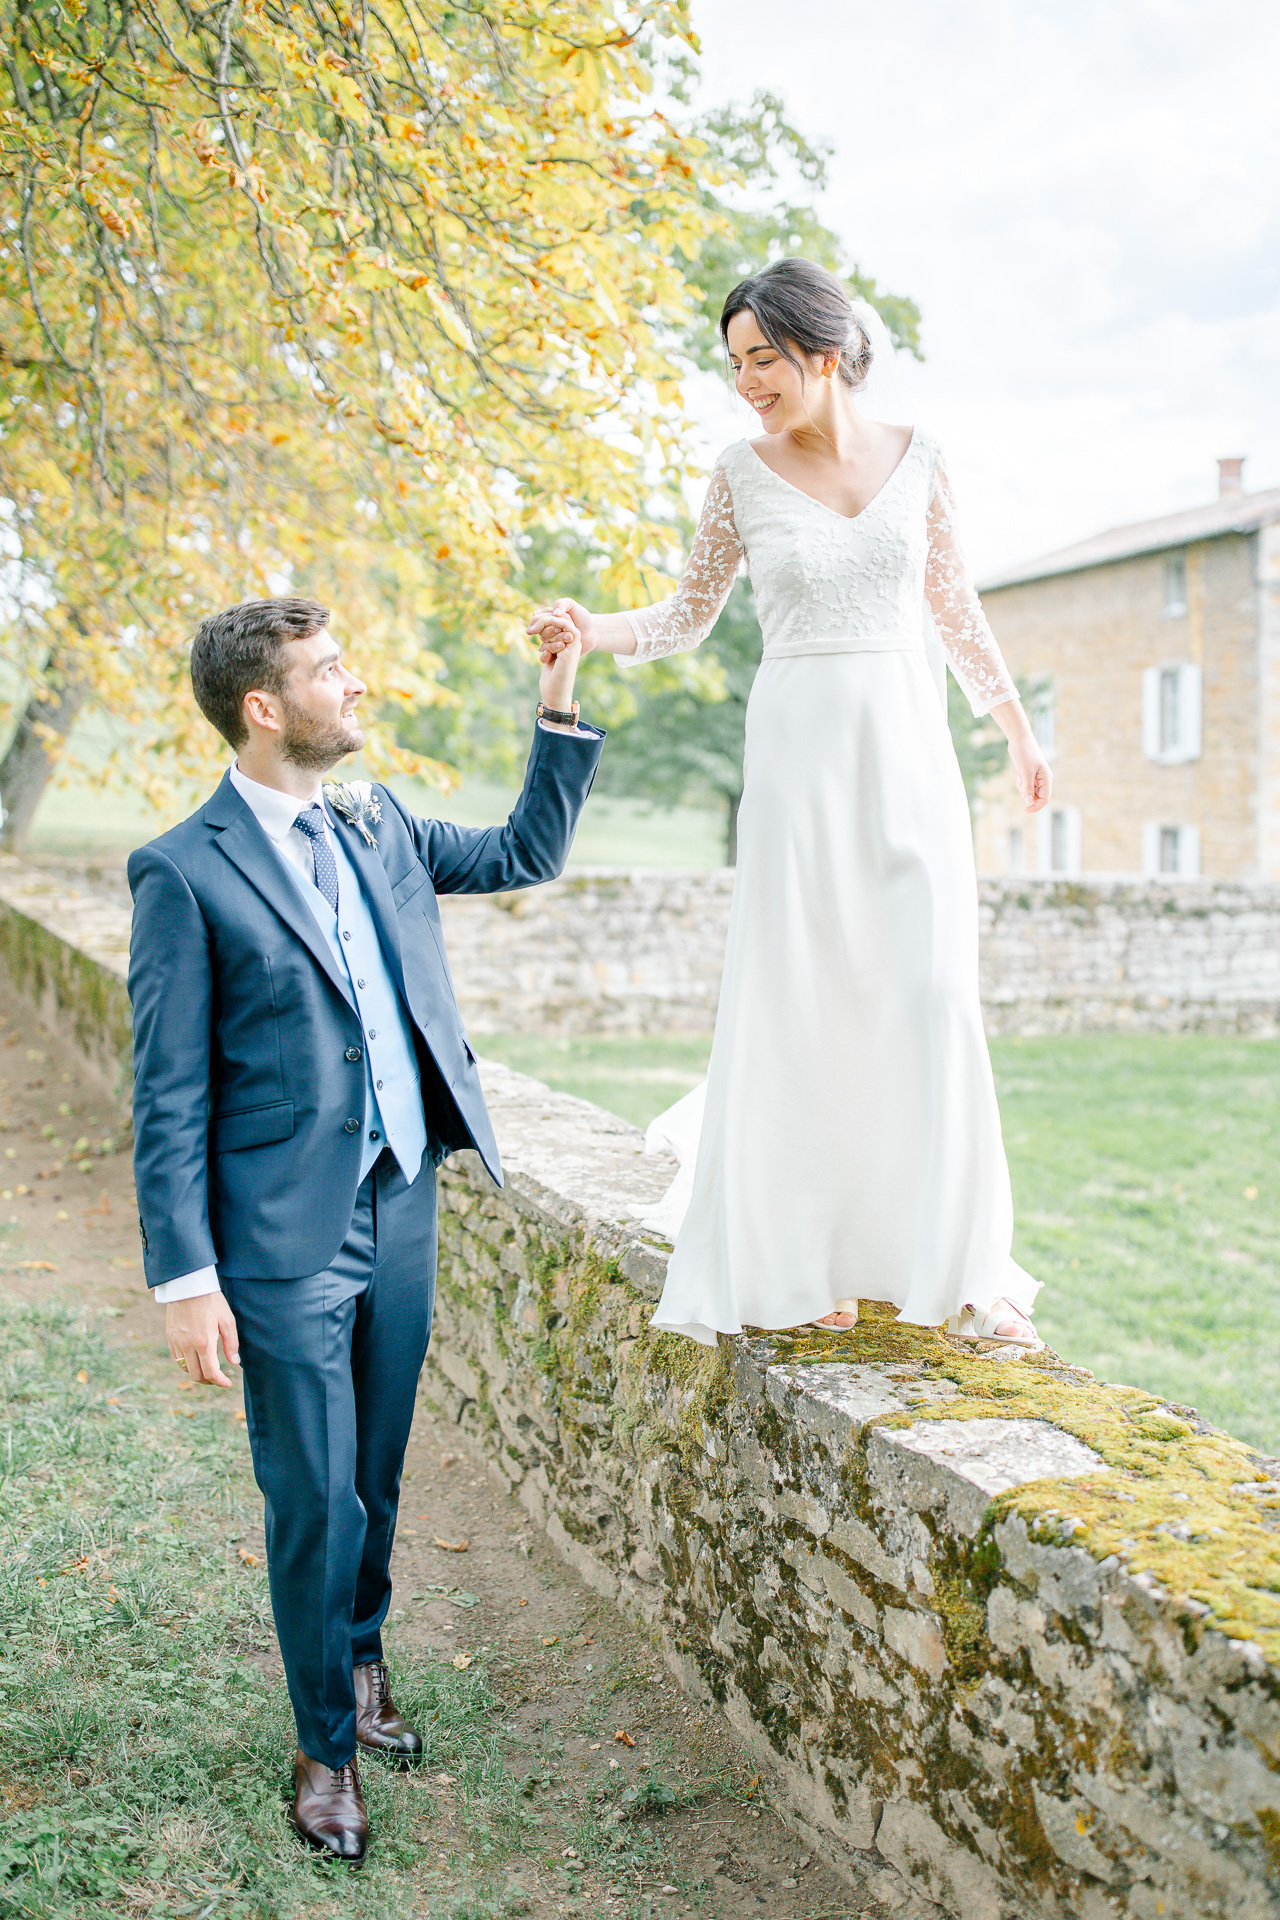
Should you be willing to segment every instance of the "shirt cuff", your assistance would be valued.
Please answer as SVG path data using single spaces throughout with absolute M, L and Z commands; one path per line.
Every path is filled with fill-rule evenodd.
M 216 1267 L 211 1265 L 196 1271 L 159 1284 L 152 1289 L 154 1299 L 161 1304 L 169 1304 L 184 1300 L 221 1292 Z
M 595 736 L 587 732 L 579 725 L 568 727 L 549 722 L 544 719 L 539 719 L 538 724 L 540 729 L 572 737 L 583 737 L 590 738 Z

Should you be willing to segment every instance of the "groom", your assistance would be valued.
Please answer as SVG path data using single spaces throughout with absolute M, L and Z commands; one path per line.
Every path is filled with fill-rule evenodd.
M 248 602 L 205 619 L 194 640 L 190 667 L 196 701 L 237 755 L 213 797 L 187 821 L 131 856 L 128 873 L 135 904 L 129 978 L 135 1025 L 135 1168 L 147 1280 L 165 1306 L 169 1350 L 193 1380 L 230 1386 L 217 1354 L 242 1367 L 254 1471 L 265 1498 L 270 1593 L 298 1735 L 293 1824 L 309 1843 L 358 1864 L 368 1836 L 356 1751 L 415 1759 L 423 1744 L 390 1700 L 381 1641 L 402 1464 L 431 1323 L 436 1259 L 436 1166 L 448 1152 L 472 1146 L 500 1181 L 498 1153 L 444 955 L 437 894 L 507 891 L 549 880 L 561 871 L 599 760 L 603 733 L 579 724 L 572 694 L 578 648 L 545 669 L 524 788 L 506 825 L 480 830 L 411 816 L 384 786 L 322 788 L 322 775 L 365 743 L 355 709 L 366 687 L 344 663 L 325 608 L 304 599 Z

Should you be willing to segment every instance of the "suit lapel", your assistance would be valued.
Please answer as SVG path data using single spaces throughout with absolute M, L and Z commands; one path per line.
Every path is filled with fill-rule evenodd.
M 379 852 L 368 844 L 358 829 L 331 809 L 344 850 L 358 872 L 386 954 L 402 997 L 407 1001 L 397 918 L 390 884 Z
M 281 865 L 281 861 L 249 807 L 241 799 L 226 779 L 215 796 L 218 806 L 207 811 L 206 817 L 218 833 L 217 845 L 305 945 L 347 1002 L 351 1001 L 351 988 L 338 966 L 311 911 Z

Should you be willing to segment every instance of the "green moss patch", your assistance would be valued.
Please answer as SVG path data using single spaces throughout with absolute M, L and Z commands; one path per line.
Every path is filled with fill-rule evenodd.
M 1018 1360 L 984 1359 L 932 1330 L 902 1326 L 889 1306 L 865 1303 L 858 1326 L 842 1336 L 778 1337 L 778 1360 L 912 1364 L 912 1378 L 953 1382 L 956 1396 L 880 1418 L 873 1424 L 900 1428 L 925 1419 L 1043 1419 L 1082 1440 L 1114 1471 L 1087 1479 L 1028 1483 L 993 1503 L 997 1517 L 1019 1512 L 1036 1539 L 1059 1546 L 1067 1539 L 1102 1559 L 1114 1553 L 1134 1572 L 1150 1572 L 1177 1602 L 1197 1603 L 1185 1613 L 1188 1633 L 1198 1633 L 1200 1607 L 1225 1634 L 1257 1641 L 1271 1661 L 1280 1662 L 1280 1479 L 1270 1478 L 1271 1465 L 1240 1442 L 1191 1420 L 1140 1388 L 1105 1385 L 1047 1353 Z

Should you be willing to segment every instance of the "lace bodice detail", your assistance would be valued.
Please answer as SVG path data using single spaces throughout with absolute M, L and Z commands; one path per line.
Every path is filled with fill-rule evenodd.
M 675 592 L 668 599 L 627 615 L 637 638 L 636 654 L 619 660 L 627 666 L 698 646 L 711 630 L 745 559 L 764 638 L 764 659 L 825 652 L 924 650 L 926 619 L 931 616 L 957 678 L 978 715 L 1017 695 L 970 578 L 956 532 L 954 504 L 937 444 L 917 430 L 899 466 L 864 510 L 851 519 L 809 497 L 773 471 L 745 440 L 728 448 L 716 465 L 687 563 Z

